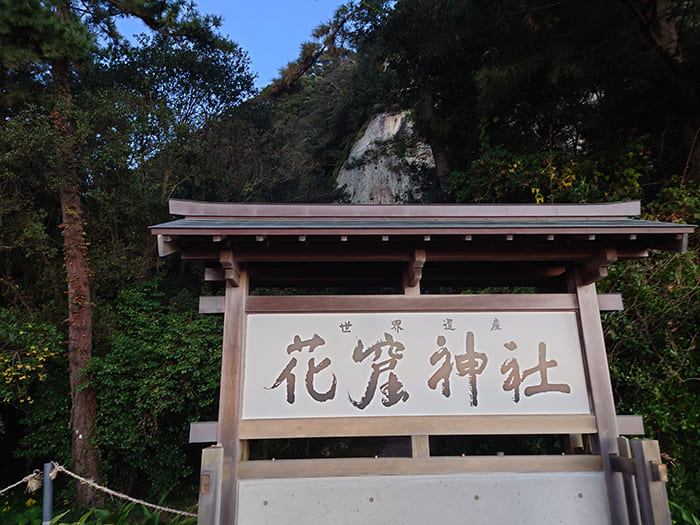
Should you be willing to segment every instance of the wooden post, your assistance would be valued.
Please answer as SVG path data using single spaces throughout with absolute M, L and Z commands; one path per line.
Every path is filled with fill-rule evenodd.
M 404 273 L 404 295 L 411 296 L 420 296 L 421 292 L 420 288 L 422 275 L 422 271 L 426 258 L 426 252 L 422 249 L 416 249 L 412 256 L 407 269 Z M 411 454 L 413 458 L 425 458 L 430 456 L 429 435 L 411 435 Z
M 637 492 L 635 484 L 636 468 L 634 475 L 626 472 L 622 472 L 623 480 L 625 491 L 629 520 L 630 525 L 641 525 L 641 522 Z M 620 457 L 632 459 L 632 453 L 629 440 L 625 437 L 618 437 L 618 444 L 620 452 Z
M 411 435 L 411 442 L 412 458 L 425 458 L 430 457 L 429 436 L 427 435 Z
M 631 443 L 632 453 L 636 462 L 636 481 L 642 521 L 646 525 L 672 525 L 665 484 L 666 477 L 665 472 L 665 465 L 661 465 L 660 451 L 658 441 L 646 439 L 633 439 Z
M 234 524 L 236 519 L 237 493 L 237 471 L 242 449 L 239 439 L 239 424 L 241 417 L 242 372 L 245 337 L 245 305 L 248 292 L 248 278 L 246 270 L 240 270 L 237 284 L 232 280 L 227 280 L 226 287 L 223 340 L 220 396 L 218 422 L 219 420 L 219 442 L 224 448 L 224 461 L 230 465 L 229 473 L 224 472 L 222 481 L 221 524 Z
M 223 454 L 223 447 L 220 445 L 213 445 L 202 450 L 201 466 L 200 473 L 200 486 L 198 502 L 198 512 L 197 523 L 200 525 L 219 525 L 221 522 L 222 479 L 225 471 L 225 466 Z
M 624 488 L 620 474 L 613 471 L 610 464 L 610 454 L 618 454 L 617 441 L 619 434 L 612 389 L 595 284 L 583 284 L 581 275 L 578 271 L 573 274 L 579 306 L 579 317 L 585 357 L 590 385 L 589 389 L 597 424 L 598 433 L 594 443 L 597 453 L 601 456 L 605 473 L 611 517 L 614 525 L 627 525 L 629 521 L 626 508 Z

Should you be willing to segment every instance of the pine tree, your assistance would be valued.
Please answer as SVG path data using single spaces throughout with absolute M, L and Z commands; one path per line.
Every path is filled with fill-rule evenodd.
M 93 66 L 97 57 L 100 39 L 120 40 L 115 24 L 116 18 L 130 16 L 139 18 L 152 30 L 163 38 L 195 41 L 205 46 L 229 50 L 234 49 L 234 44 L 217 36 L 214 31 L 221 21 L 216 17 L 203 17 L 188 3 L 182 0 L 171 0 L 160 2 L 109 0 L 85 1 L 53 0 L 30 0 L 19 2 L 0 0 L 0 78 L 8 88 L 4 90 L 3 113 L 8 119 L 19 113 L 19 108 L 31 92 L 32 101 L 49 107 L 50 126 L 56 150 L 56 159 L 50 185 L 60 201 L 68 306 L 68 351 L 72 405 L 71 412 L 72 454 L 74 471 L 85 477 L 99 480 L 99 456 L 95 441 L 96 402 L 94 389 L 87 383 L 84 372 L 91 359 L 93 306 L 90 285 L 91 272 L 81 190 L 86 174 L 81 172 L 78 160 L 80 147 L 74 116 L 74 89 L 82 74 Z M 89 487 L 77 485 L 78 504 L 86 506 L 95 500 L 96 495 Z

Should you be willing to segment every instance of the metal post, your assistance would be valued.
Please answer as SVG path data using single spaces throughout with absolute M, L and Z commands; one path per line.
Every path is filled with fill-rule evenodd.
M 51 478 L 51 474 L 53 467 L 52 462 L 44 463 L 43 488 L 43 502 L 42 525 L 50 525 L 53 515 L 53 481 Z

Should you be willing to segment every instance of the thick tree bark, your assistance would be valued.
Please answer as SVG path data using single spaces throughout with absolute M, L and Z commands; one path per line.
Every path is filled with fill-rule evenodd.
M 96 397 L 94 388 L 86 387 L 83 372 L 90 361 L 92 352 L 92 308 L 89 283 L 90 272 L 85 229 L 75 164 L 74 130 L 70 119 L 71 95 L 69 84 L 69 63 L 63 59 L 54 63 L 52 68 L 56 106 L 52 114 L 52 122 L 59 145 L 61 162 L 57 170 L 58 187 L 63 222 L 62 226 L 68 297 L 68 356 L 72 404 L 71 413 L 72 449 L 73 468 L 78 474 L 89 479 L 98 479 L 99 459 L 95 441 Z M 76 488 L 78 505 L 87 506 L 96 500 L 94 490 L 79 483 Z
M 679 63 L 684 61 L 680 46 L 679 37 L 675 22 L 673 9 L 669 0 L 630 0 L 628 5 L 638 18 L 649 39 L 655 44 L 658 51 L 671 63 Z
M 422 107 L 423 117 L 427 123 L 428 133 L 427 141 L 428 140 L 435 163 L 436 169 L 436 175 L 441 191 L 446 194 L 449 187 L 449 179 L 450 169 L 445 142 L 440 132 L 434 129 L 436 117 L 434 106 L 434 100 L 432 94 L 426 91 L 422 96 Z

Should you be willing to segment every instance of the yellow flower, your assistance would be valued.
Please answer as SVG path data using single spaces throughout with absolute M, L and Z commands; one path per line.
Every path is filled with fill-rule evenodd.
M 37 501 L 30 497 L 26 502 L 26 506 L 28 507 L 34 505 Z
M 25 334 L 24 333 L 24 332 L 20 330 L 19 333 L 21 335 Z

